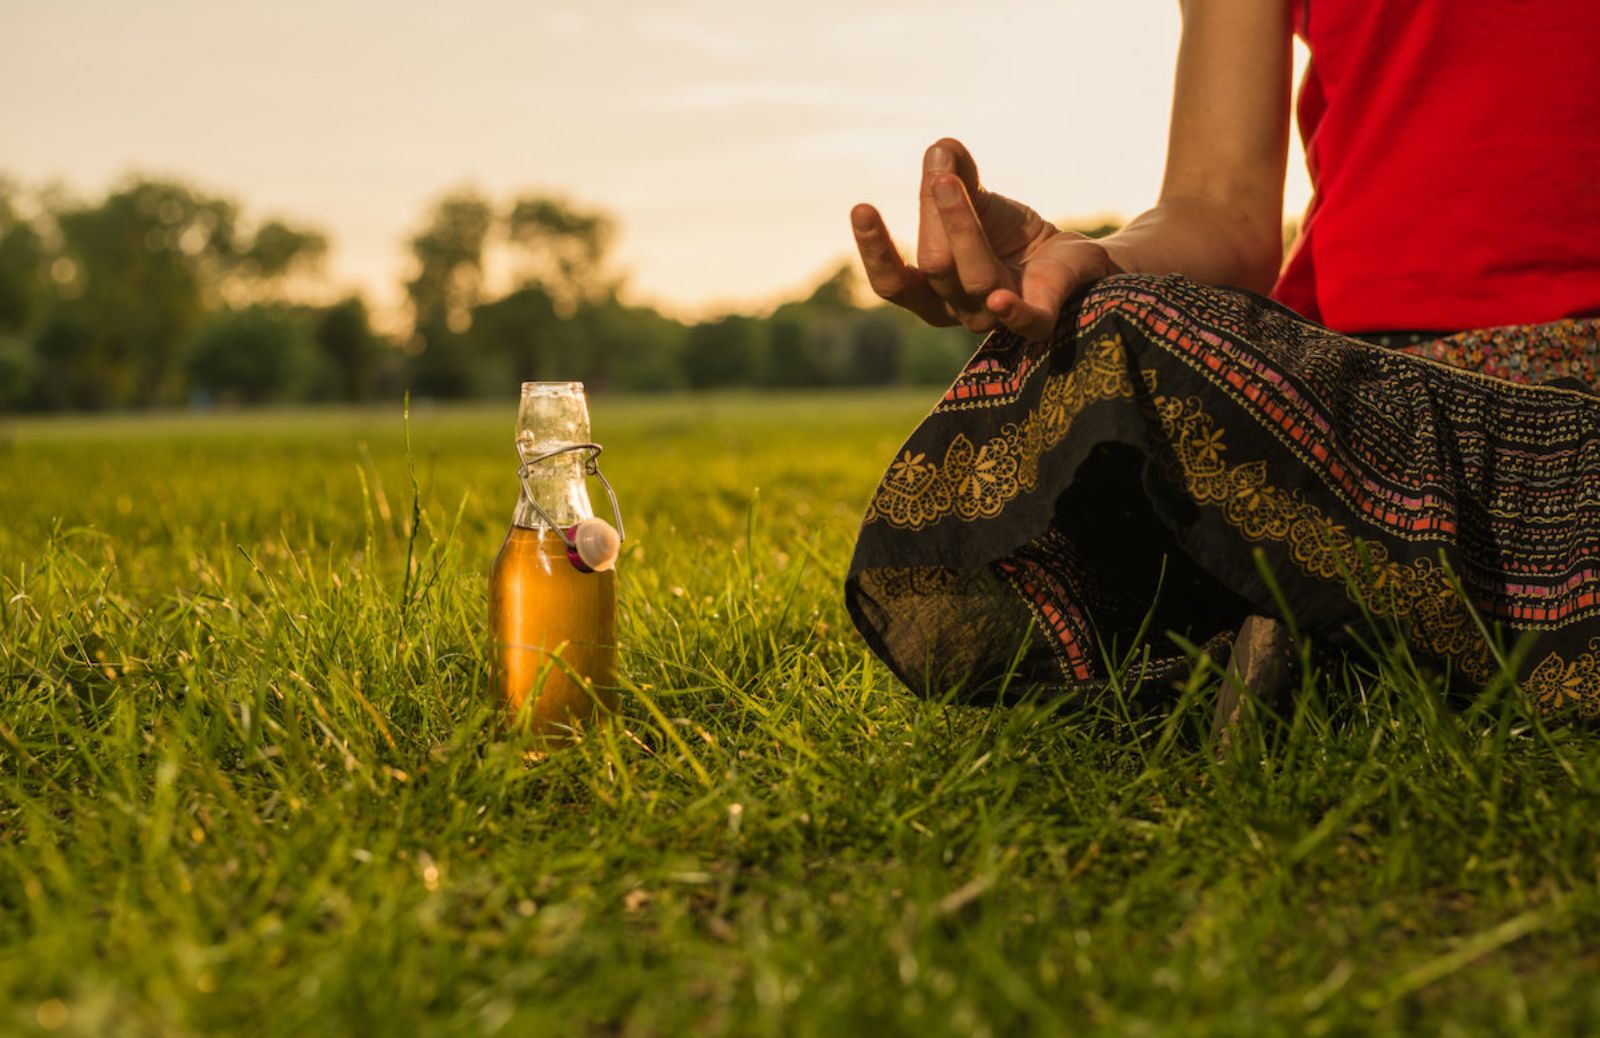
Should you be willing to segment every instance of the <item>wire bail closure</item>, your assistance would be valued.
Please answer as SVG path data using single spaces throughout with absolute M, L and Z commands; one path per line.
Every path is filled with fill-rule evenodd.
M 568 557 L 574 566 L 585 572 L 611 568 L 615 561 L 617 548 L 625 537 L 624 524 L 617 497 L 611 484 L 599 467 L 598 458 L 603 449 L 602 445 L 593 442 L 572 444 L 532 456 L 525 453 L 521 442 L 514 444 L 519 458 L 519 480 L 525 499 L 545 523 L 560 535 L 567 549 Z M 560 526 L 539 503 L 528 482 L 531 467 L 552 458 L 575 452 L 585 452 L 583 471 L 585 475 L 597 477 L 605 489 L 615 523 L 614 529 L 602 520 L 593 517 L 570 527 Z M 599 528 L 594 530 L 585 530 L 590 526 Z

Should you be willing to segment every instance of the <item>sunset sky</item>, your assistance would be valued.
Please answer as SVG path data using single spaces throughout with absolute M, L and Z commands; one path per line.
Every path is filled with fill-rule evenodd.
M 83 195 L 97 194 L 131 171 L 177 176 L 239 200 L 250 215 L 281 215 L 321 227 L 333 238 L 329 274 L 390 310 L 399 305 L 405 243 L 431 200 L 448 188 L 473 184 L 501 200 L 522 189 L 546 190 L 615 213 L 622 227 L 616 254 L 633 296 L 686 315 L 754 306 L 805 286 L 850 251 L 847 211 L 859 199 L 878 203 L 898 235 L 914 237 L 914 196 L 921 149 L 943 133 L 966 140 L 989 183 L 1058 219 L 1138 212 L 1158 188 L 1179 15 L 1172 0 L 943 3 L 934 0 L 814 0 L 810 4 L 685 0 L 666 6 L 641 0 L 459 0 L 453 3 L 281 0 L 266 5 L 193 0 L 0 0 L 0 171 L 33 187 L 54 180 Z M 1297 148 L 1291 162 L 1288 208 L 1303 209 L 1308 193 Z

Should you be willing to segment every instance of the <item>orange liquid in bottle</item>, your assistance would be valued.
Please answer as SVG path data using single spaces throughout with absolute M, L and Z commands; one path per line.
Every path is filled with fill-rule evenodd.
M 615 572 L 583 573 L 569 563 L 564 542 L 556 532 L 512 526 L 491 570 L 489 612 L 494 641 L 491 678 L 493 692 L 512 717 L 520 716 L 526 706 L 533 730 L 556 742 L 566 741 L 573 729 L 616 707 L 615 672 Z

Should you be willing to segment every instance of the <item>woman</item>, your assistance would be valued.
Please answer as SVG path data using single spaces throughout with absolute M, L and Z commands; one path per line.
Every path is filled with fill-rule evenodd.
M 889 467 L 868 508 L 845 590 L 852 615 L 873 649 L 913 688 L 983 687 L 1009 673 L 1031 683 L 1095 687 L 1125 664 L 1149 686 L 1190 669 L 1170 630 L 1221 659 L 1249 617 L 1284 617 L 1325 644 L 1402 631 L 1411 650 L 1475 687 L 1512 668 L 1541 706 L 1600 714 L 1600 398 L 1600 244 L 1600 8 L 1551 0 L 1374 4 L 1359 0 L 1185 0 L 1165 181 L 1158 205 L 1100 242 L 1053 229 L 1026 206 L 983 189 L 973 159 L 957 141 L 940 140 L 925 155 L 916 264 L 904 263 L 876 210 L 858 205 L 851 222 L 872 287 L 932 323 L 993 333 Z M 1291 33 L 1306 39 L 1312 59 L 1298 103 L 1315 194 L 1297 243 L 1280 271 L 1282 190 L 1287 149 Z M 1521 649 L 1508 661 L 1491 631 Z

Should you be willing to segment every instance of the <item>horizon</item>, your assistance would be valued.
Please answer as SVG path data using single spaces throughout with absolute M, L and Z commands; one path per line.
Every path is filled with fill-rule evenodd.
M 252 218 L 280 217 L 324 231 L 331 241 L 324 274 L 330 291 L 359 291 L 387 324 L 402 311 L 407 242 L 435 198 L 470 185 L 500 203 L 517 191 L 541 191 L 614 216 L 618 226 L 612 265 L 626 277 L 624 299 L 683 318 L 761 310 L 807 289 L 854 254 L 846 217 L 858 200 L 878 204 L 903 248 L 914 248 L 916 179 L 923 147 L 944 134 L 966 140 L 991 186 L 1064 223 L 1130 217 L 1154 201 L 1160 178 L 1179 18 L 1177 6 L 1069 2 L 1041 12 L 1011 0 L 981 10 L 916 8 L 894 0 L 870 9 L 828 0 L 800 12 L 751 10 L 724 0 L 695 0 L 682 15 L 665 16 L 636 0 L 531 11 L 487 0 L 449 11 L 358 2 L 333 9 L 293 0 L 269 10 L 220 10 L 189 0 L 153 12 L 121 8 L 107 0 L 0 0 L 8 30 L 0 40 L 0 90 L 23 101 L 0 127 L 0 171 L 32 189 L 58 182 L 76 197 L 93 196 L 136 174 L 173 178 L 232 199 Z M 928 78 L 926 54 L 949 53 L 948 38 L 979 40 L 986 54 L 997 25 L 1026 27 L 1029 39 L 1073 39 L 1071 54 L 994 70 L 978 60 L 954 62 L 943 78 Z M 1284 214 L 1292 220 L 1310 197 L 1297 138 L 1292 143 Z M 1095 97 L 1042 126 L 1035 106 L 1057 97 Z M 1105 83 L 1127 79 L 1108 104 Z M 1088 159 L 1074 141 L 1095 142 Z

